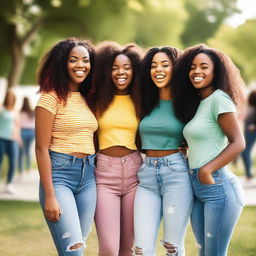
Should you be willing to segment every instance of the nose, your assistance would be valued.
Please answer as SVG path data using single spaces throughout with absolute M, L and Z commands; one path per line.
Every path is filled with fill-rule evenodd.
M 85 65 L 84 61 L 83 60 L 79 60 L 78 62 L 77 60 L 76 66 L 80 67 L 84 67 Z
M 125 73 L 125 70 L 123 68 L 120 68 L 117 70 L 117 74 L 121 75 Z
M 157 71 L 161 71 L 162 70 L 162 66 L 161 65 L 157 65 L 156 70 Z

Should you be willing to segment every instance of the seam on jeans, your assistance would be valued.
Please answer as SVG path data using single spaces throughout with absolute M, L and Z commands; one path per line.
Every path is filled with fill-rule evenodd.
M 55 223 L 53 223 L 49 221 L 51 224 L 53 228 L 55 234 L 55 238 L 57 238 L 58 242 L 58 246 L 59 244 L 58 248 L 60 248 L 63 254 L 64 253 L 65 255 L 65 250 L 62 245 L 61 241 L 62 241 L 60 237 L 61 237 L 59 232 L 57 228 L 56 227 Z

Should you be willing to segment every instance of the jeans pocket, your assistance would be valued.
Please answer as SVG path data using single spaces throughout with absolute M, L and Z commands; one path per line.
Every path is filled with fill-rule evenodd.
M 213 184 L 205 184 L 200 181 L 199 175 L 200 169 L 198 169 L 197 173 L 197 177 L 198 183 L 204 186 L 211 186 L 218 185 L 222 183 L 220 175 L 218 170 L 212 173 L 211 175 L 215 183 Z
M 168 162 L 168 166 L 171 171 L 181 173 L 188 173 L 189 169 L 188 162 L 182 158 L 180 160 L 172 161 Z
M 53 170 L 64 169 L 68 166 L 69 160 L 60 158 L 61 159 L 53 158 L 52 157 L 51 162 L 52 168 Z
M 239 180 L 236 176 L 235 176 L 230 179 L 230 182 L 236 199 L 237 203 L 243 207 L 245 206 L 244 193 L 243 187 L 242 186 Z

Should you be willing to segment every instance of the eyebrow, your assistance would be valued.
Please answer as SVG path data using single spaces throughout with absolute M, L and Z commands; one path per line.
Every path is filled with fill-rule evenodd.
M 163 61 L 160 62 L 162 63 L 166 62 L 170 63 L 171 62 L 167 60 L 163 60 Z M 156 61 L 152 61 L 152 63 L 158 63 Z
M 79 57 L 75 56 L 69 56 L 69 58 L 76 58 L 77 59 Z M 89 58 L 89 56 L 83 56 L 85 57 L 81 57 L 84 59 Z
M 203 62 L 203 63 L 198 64 L 200 65 L 209 65 L 209 63 L 208 63 Z M 197 65 L 194 63 L 190 64 L 193 65 Z
M 128 66 L 126 65 L 131 66 L 131 64 L 127 63 L 122 65 L 126 66 Z M 112 66 L 119 66 L 117 64 L 113 64 Z

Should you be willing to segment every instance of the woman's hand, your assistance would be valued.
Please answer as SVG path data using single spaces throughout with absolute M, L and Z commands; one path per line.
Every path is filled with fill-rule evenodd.
M 215 182 L 211 174 L 212 173 L 202 168 L 200 168 L 198 173 L 198 177 L 200 182 L 205 185 L 211 185 L 215 184 Z
M 45 200 L 44 214 L 46 218 L 50 221 L 55 222 L 59 221 L 60 217 L 62 213 L 60 206 L 55 196 L 48 196 L 50 197 L 46 197 Z

